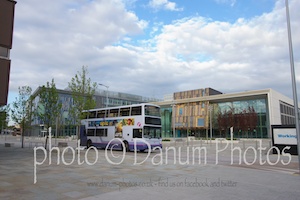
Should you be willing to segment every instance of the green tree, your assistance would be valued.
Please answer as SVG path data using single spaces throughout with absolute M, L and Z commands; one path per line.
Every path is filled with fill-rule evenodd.
M 3 129 L 7 128 L 8 124 L 8 120 L 9 106 L 0 106 L 0 128 L 2 133 Z
M 18 88 L 19 90 L 19 95 L 12 104 L 11 112 L 11 116 L 13 121 L 21 126 L 22 144 L 22 149 L 24 146 L 24 134 L 27 127 L 31 125 L 30 124 L 32 119 L 32 100 L 31 96 L 32 88 L 28 86 L 23 86 Z
M 76 75 L 70 80 L 72 81 L 68 83 L 68 86 L 72 93 L 73 103 L 73 104 L 70 109 L 71 118 L 77 128 L 77 136 L 79 136 L 78 133 L 78 129 L 80 125 L 82 119 L 84 119 L 86 114 L 81 111 L 95 108 L 96 104 L 96 102 L 94 98 L 93 97 L 95 93 L 95 91 L 97 87 L 97 83 L 91 81 L 91 79 L 87 77 L 88 73 L 87 67 L 83 66 L 81 72 L 78 71 Z
M 39 102 L 37 106 L 36 114 L 38 117 L 44 124 L 47 129 L 55 124 L 57 117 L 59 116 L 62 105 L 59 101 L 59 97 L 54 80 L 53 78 L 51 83 L 47 82 L 45 87 L 45 85 L 42 86 L 38 95 L 39 97 Z M 47 146 L 48 134 L 47 134 L 45 146 Z

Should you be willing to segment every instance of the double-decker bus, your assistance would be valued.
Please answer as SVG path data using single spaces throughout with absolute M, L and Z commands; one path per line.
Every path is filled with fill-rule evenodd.
M 156 147 L 162 147 L 161 132 L 161 126 L 160 107 L 156 105 L 147 103 L 141 103 L 143 104 L 138 104 L 123 106 L 94 109 L 85 111 L 87 117 L 80 122 L 82 124 L 80 133 L 81 145 L 89 147 L 92 146 L 99 148 L 110 148 L 121 149 L 125 148 L 126 151 L 130 151 L 136 149 L 140 151 L 145 151 L 150 145 L 151 150 Z

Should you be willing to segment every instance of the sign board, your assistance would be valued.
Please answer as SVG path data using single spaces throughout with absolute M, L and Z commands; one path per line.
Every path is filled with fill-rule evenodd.
M 273 130 L 273 134 L 274 144 L 280 144 L 293 145 L 297 145 L 297 139 L 296 128 L 274 128 Z
M 287 147 L 285 146 L 290 146 L 290 149 L 285 151 L 287 153 L 289 153 L 293 155 L 297 155 L 298 154 L 297 149 L 297 134 L 295 126 L 291 125 L 272 125 L 272 138 L 273 146 L 275 146 L 279 148 L 280 152 L 282 152 L 283 148 Z M 276 150 L 273 150 L 273 153 L 277 153 Z

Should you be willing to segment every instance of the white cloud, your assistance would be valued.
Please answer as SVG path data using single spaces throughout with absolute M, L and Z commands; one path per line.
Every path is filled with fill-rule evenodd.
M 41 3 L 35 0 L 31 0 L 26 2 L 19 2 L 16 8 L 14 36 L 14 41 L 12 53 L 12 63 L 11 83 L 10 87 L 14 89 L 18 87 L 15 83 L 25 84 L 27 79 L 29 85 L 32 80 L 40 79 L 38 82 L 43 84 L 42 80 L 46 81 L 52 78 L 48 76 L 57 76 L 54 72 L 56 68 L 64 72 L 65 76 L 70 77 L 74 72 L 77 67 L 79 70 L 82 65 L 89 65 L 98 62 L 99 59 L 97 49 L 102 49 L 117 42 L 128 35 L 135 35 L 143 32 L 143 28 L 147 26 L 146 22 L 138 19 L 136 15 L 125 10 L 124 6 L 119 0 L 105 1 L 83 1 L 79 0 L 67 1 L 69 0 L 55 2 L 51 1 Z M 32 67 L 34 67 L 36 78 L 26 79 L 33 74 Z M 65 78 L 58 80 L 65 83 L 57 85 L 66 85 Z M 40 85 L 35 83 L 34 86 Z M 72 10 L 72 12 L 67 11 Z
M 152 97 L 159 97 L 176 91 L 210 87 L 226 92 L 268 88 L 273 88 L 287 95 L 291 94 L 290 70 L 284 4 L 280 3 L 276 4 L 273 11 L 251 19 L 239 19 L 234 23 L 215 21 L 202 17 L 191 17 L 178 20 L 166 25 L 160 24 L 154 26 L 151 39 L 133 42 L 135 34 L 143 34 L 144 27 L 149 27 L 149 23 L 139 18 L 133 13 L 126 10 L 121 0 L 105 1 L 86 1 L 80 0 L 66 1 L 46 1 L 42 4 L 36 0 L 30 0 L 17 3 L 16 10 L 13 48 L 11 52 L 12 63 L 10 83 L 10 91 L 16 91 L 18 86 L 29 85 L 35 89 L 38 85 L 42 85 L 54 78 L 58 88 L 64 88 L 82 65 L 87 65 L 93 81 L 107 85 L 111 91 L 125 92 Z M 300 28 L 297 24 L 300 20 L 300 15 L 297 9 L 300 5 L 300 1 L 290 0 L 290 7 L 295 63 L 296 67 L 300 65 L 300 38 L 295 36 L 300 35 Z M 300 72 L 296 69 L 298 78 Z
M 156 51 L 153 56 L 153 65 L 159 66 L 160 72 L 165 72 L 170 75 L 166 78 L 178 87 L 172 91 L 209 87 L 214 87 L 222 91 L 236 91 L 253 89 L 274 88 L 285 94 L 290 96 L 291 92 L 290 85 L 290 75 L 285 16 L 285 7 L 276 7 L 271 13 L 270 12 L 249 20 L 240 19 L 233 23 L 213 21 L 202 17 L 185 18 L 164 26 L 162 33 L 155 38 L 156 44 Z M 295 22 L 299 21 L 300 17 L 295 8 L 299 3 L 296 1 L 291 1 L 291 13 L 293 13 L 292 25 L 294 23 L 293 36 L 299 35 L 300 31 Z M 300 42 L 298 38 L 294 37 L 294 51 L 299 53 L 300 47 Z M 198 61 L 195 57 L 190 55 L 195 55 L 202 58 Z M 300 58 L 298 55 L 295 60 L 298 64 Z M 185 83 L 183 88 L 180 83 Z M 287 89 L 282 90 L 283 86 Z
M 184 9 L 182 8 L 178 8 L 175 2 L 173 2 L 166 0 L 150 0 L 149 5 L 151 7 L 157 10 L 162 9 L 173 11 L 181 11 Z
M 237 0 L 215 0 L 217 3 L 222 4 L 228 4 L 232 7 L 235 5 L 236 1 Z

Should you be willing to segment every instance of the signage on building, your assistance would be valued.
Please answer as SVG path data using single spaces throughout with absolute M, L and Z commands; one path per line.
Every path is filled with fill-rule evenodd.
M 283 125 L 272 125 L 272 138 L 273 146 L 277 147 L 280 151 L 281 153 L 282 151 L 282 149 L 288 146 L 290 149 L 284 151 L 287 153 L 289 153 L 293 155 L 297 155 L 297 134 L 295 126 Z M 276 153 L 274 150 L 273 153 Z

